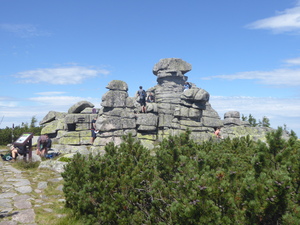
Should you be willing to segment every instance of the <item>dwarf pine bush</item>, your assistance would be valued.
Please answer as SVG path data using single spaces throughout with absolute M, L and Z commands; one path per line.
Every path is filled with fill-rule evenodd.
M 155 156 L 151 156 L 149 150 L 144 147 L 130 135 L 124 137 L 124 141 L 119 147 L 110 142 L 105 149 L 107 153 L 103 156 L 87 157 L 77 154 L 66 167 L 62 175 L 65 181 L 64 190 L 66 201 L 66 206 L 72 209 L 74 215 L 83 218 L 87 224 L 267 224 L 300 224 L 300 144 L 295 134 L 287 141 L 281 139 L 282 129 L 278 130 L 267 135 L 267 143 L 252 141 L 249 136 L 232 140 L 226 139 L 220 142 L 206 142 L 199 145 L 189 138 L 189 131 L 178 136 L 166 138 L 155 150 Z

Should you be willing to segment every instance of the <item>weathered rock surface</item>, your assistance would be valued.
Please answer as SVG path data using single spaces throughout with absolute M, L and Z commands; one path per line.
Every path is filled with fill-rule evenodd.
M 217 127 L 222 127 L 222 136 L 231 138 L 244 136 L 248 134 L 254 139 L 263 139 L 268 131 L 272 131 L 272 128 L 256 128 L 250 127 L 249 123 L 241 121 L 239 111 L 232 111 L 225 113 L 223 121 L 218 114 L 209 103 L 210 95 L 206 90 L 197 87 L 192 82 L 192 87 L 184 91 L 184 83 L 189 79 L 185 74 L 191 70 L 192 66 L 181 59 L 175 58 L 167 58 L 159 61 L 153 68 L 153 73 L 157 78 L 157 85 L 147 90 L 148 93 L 151 92 L 155 95 L 155 102 L 151 103 L 147 103 L 147 114 L 139 113 L 140 106 L 135 97 L 128 96 L 128 86 L 126 82 L 119 80 L 113 80 L 107 86 L 108 91 L 102 96 L 101 109 L 96 109 L 92 103 L 86 101 L 82 101 L 75 104 L 65 113 L 50 111 L 40 123 L 45 126 L 42 131 L 43 134 L 48 133 L 53 140 L 53 144 L 57 150 L 66 154 L 75 154 L 77 151 L 83 154 L 94 153 L 104 153 L 104 146 L 110 142 L 117 144 L 122 143 L 122 136 L 130 133 L 135 137 L 141 140 L 142 144 L 149 148 L 153 148 L 156 141 L 161 140 L 169 135 L 176 135 L 189 129 L 191 132 L 191 137 L 200 142 L 210 139 L 214 137 L 213 133 Z M 90 138 L 91 120 L 96 119 L 97 137 L 91 147 Z M 60 165 L 56 166 L 60 171 Z
M 93 108 L 94 106 L 93 104 L 87 101 L 81 101 L 77 103 L 72 106 L 68 111 L 68 113 L 79 113 L 86 108 L 89 107 Z

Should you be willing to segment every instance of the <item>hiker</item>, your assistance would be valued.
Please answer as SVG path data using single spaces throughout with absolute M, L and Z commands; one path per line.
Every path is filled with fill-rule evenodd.
M 221 129 L 219 126 L 214 133 L 217 138 L 220 139 L 221 137 Z
M 47 150 L 51 149 L 52 144 L 52 140 L 49 138 L 48 134 L 45 134 L 48 139 L 47 146 L 46 145 L 47 149 Z
M 51 141 L 49 137 L 47 136 L 49 135 L 42 135 L 38 138 L 37 145 L 36 154 L 42 157 L 44 157 L 47 153 L 48 148 L 49 144 L 50 140 Z M 51 144 L 50 145 L 51 147 Z
M 92 119 L 91 124 L 91 144 L 93 144 L 96 138 L 96 134 L 99 132 L 96 130 L 96 122 L 97 118 L 96 116 Z
M 152 92 L 149 92 L 149 95 L 147 97 L 147 102 L 152 103 L 150 102 L 155 102 L 155 98 Z
M 15 146 L 13 145 L 10 147 L 12 159 L 12 162 L 15 162 L 16 161 L 16 157 L 20 154 L 20 155 L 25 156 L 27 155 L 27 144 L 23 146 Z
M 184 87 L 184 91 L 186 91 L 186 90 L 191 88 L 191 84 L 189 82 L 185 82 Z
M 138 92 L 137 90 L 137 94 L 135 94 L 139 97 L 139 101 L 141 106 L 141 111 L 142 113 L 146 113 L 146 93 L 142 86 L 140 86 Z

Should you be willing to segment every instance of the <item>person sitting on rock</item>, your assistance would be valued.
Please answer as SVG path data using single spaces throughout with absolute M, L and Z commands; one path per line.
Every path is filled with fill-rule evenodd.
M 41 135 L 38 139 L 37 143 L 37 147 L 36 154 L 42 157 L 44 157 L 47 153 L 48 147 L 46 146 L 49 146 L 49 140 L 50 140 L 48 136 L 49 135 Z
M 152 103 L 150 102 L 155 102 L 155 98 L 152 92 L 149 92 L 149 95 L 147 97 L 147 102 Z
M 186 90 L 191 88 L 191 84 L 189 82 L 185 82 L 184 87 L 184 91 L 186 91 Z

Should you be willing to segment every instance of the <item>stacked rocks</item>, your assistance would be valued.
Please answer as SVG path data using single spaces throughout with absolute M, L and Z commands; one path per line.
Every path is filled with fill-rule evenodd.
M 51 111 L 47 114 L 40 124 L 45 126 L 42 131 L 43 134 L 47 133 L 53 138 L 55 143 L 59 146 L 63 146 L 63 151 L 72 152 L 87 152 L 87 148 L 90 144 L 90 131 L 92 118 L 96 118 L 96 128 L 99 132 L 90 150 L 95 153 L 104 152 L 104 147 L 107 143 L 112 142 L 118 145 L 122 142 L 122 136 L 130 133 L 142 142 L 142 144 L 150 149 L 154 147 L 154 143 L 161 140 L 169 135 L 176 135 L 189 129 L 191 132 L 191 137 L 199 142 L 208 140 L 214 137 L 214 130 L 218 127 L 222 127 L 223 134 L 231 138 L 239 136 L 243 136 L 247 133 L 251 133 L 252 129 L 249 124 L 240 120 L 240 113 L 236 111 L 231 111 L 225 114 L 224 121 L 220 119 L 218 113 L 214 110 L 209 102 L 210 95 L 207 91 L 192 84 L 190 89 L 184 90 L 184 85 L 188 78 L 185 74 L 192 69 L 191 65 L 181 59 L 175 58 L 167 58 L 159 61 L 153 68 L 153 73 L 157 78 L 157 85 L 147 90 L 148 93 L 151 92 L 155 95 L 155 102 L 151 103 L 147 103 L 147 113 L 139 113 L 140 106 L 135 97 L 128 97 L 128 86 L 124 81 L 116 80 L 111 81 L 107 86 L 108 91 L 102 96 L 101 109 L 95 109 L 92 103 L 85 101 L 81 101 L 70 108 L 67 113 L 62 113 Z M 255 134 L 263 136 L 265 133 L 256 132 L 260 129 L 255 129 Z
M 98 118 L 96 122 L 96 128 L 99 132 L 95 141 L 92 149 L 95 153 L 103 150 L 105 145 L 110 142 L 114 142 L 117 145 L 121 143 L 123 134 L 124 136 L 131 132 L 133 136 L 136 136 L 136 120 L 134 110 L 136 106 L 134 98 L 128 97 L 128 85 L 124 81 L 112 80 L 106 88 L 110 90 L 104 94 L 102 98 L 101 109 L 98 115 Z
M 43 134 L 48 134 L 51 139 L 53 144 L 57 150 L 63 153 L 74 153 L 78 152 L 82 153 L 87 151 L 86 145 L 90 145 L 91 133 L 91 122 L 93 118 L 99 112 L 99 108 L 95 109 L 93 104 L 87 101 L 81 101 L 71 106 L 67 113 L 63 113 L 54 111 L 50 111 L 43 119 L 39 124 L 44 126 L 41 132 Z M 68 147 L 65 146 L 68 145 Z

